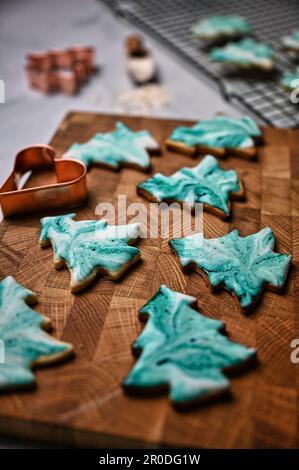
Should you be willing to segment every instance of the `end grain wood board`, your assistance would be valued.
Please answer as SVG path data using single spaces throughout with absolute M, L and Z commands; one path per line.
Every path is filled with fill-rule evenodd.
M 285 292 L 281 295 L 266 292 L 257 308 L 246 316 L 240 312 L 236 301 L 225 290 L 214 296 L 197 273 L 183 274 L 177 260 L 168 247 L 166 239 L 142 239 L 138 245 L 142 251 L 142 261 L 116 283 L 100 277 L 90 289 L 75 296 L 69 292 L 69 270 L 54 271 L 52 248 L 41 250 L 38 242 L 40 227 L 38 215 L 4 221 L 0 226 L 0 279 L 9 275 L 39 295 L 38 311 L 52 319 L 54 336 L 73 343 L 76 354 L 73 360 L 54 367 L 36 370 L 38 387 L 31 391 L 0 396 L 0 429 L 2 433 L 86 446 L 184 446 L 222 448 L 295 447 L 299 445 L 298 391 L 299 364 L 293 364 L 290 359 L 292 339 L 299 338 L 298 280 L 299 248 L 299 131 L 277 130 L 264 128 L 265 143 L 259 150 L 256 163 L 230 157 L 220 163 L 225 168 L 235 168 L 243 179 L 247 195 L 246 202 L 233 202 L 232 219 L 226 223 L 210 213 L 204 213 L 204 231 L 206 237 L 222 236 L 235 228 L 244 236 L 270 225 L 277 237 L 277 251 L 293 254 L 293 266 Z M 207 316 L 224 321 L 230 339 L 257 349 L 259 365 L 232 379 L 232 400 L 220 400 L 187 412 L 177 412 L 171 406 L 167 396 L 143 397 L 127 397 L 119 384 L 135 362 L 131 352 L 131 344 L 143 328 L 136 312 L 157 290 L 162 282 L 174 289 L 197 297 L 200 310 Z M 148 129 L 162 145 L 175 126 L 187 123 L 179 121 L 73 112 L 66 116 L 51 142 L 61 154 L 75 141 L 84 142 L 96 132 L 113 130 L 116 120 L 121 120 L 135 130 Z M 88 173 L 89 203 L 77 211 L 78 219 L 94 219 L 96 205 L 102 201 L 117 201 L 117 194 L 126 194 L 130 201 L 143 201 L 136 193 L 136 185 L 147 177 L 143 173 L 130 169 L 115 172 L 94 167 Z M 153 170 L 171 174 L 182 166 L 194 166 L 198 160 L 163 150 L 163 156 L 152 158 Z M 32 176 L 28 185 L 47 183 L 50 175 Z

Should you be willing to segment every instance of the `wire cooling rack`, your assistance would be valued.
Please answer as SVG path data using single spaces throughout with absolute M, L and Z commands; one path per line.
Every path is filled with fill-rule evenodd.
M 121 15 L 162 42 L 190 64 L 194 68 L 203 72 L 210 78 L 217 82 L 223 95 L 229 100 L 238 102 L 267 123 L 275 127 L 281 127 L 294 128 L 299 127 L 299 105 L 291 102 L 289 93 L 280 88 L 279 81 L 282 73 L 286 71 L 292 71 L 296 65 L 281 47 L 281 37 L 299 27 L 299 4 L 298 0 L 164 0 L 102 0 L 117 13 Z M 201 42 L 192 36 L 191 30 L 192 24 L 212 14 L 236 14 L 241 15 L 249 21 L 253 28 L 254 38 L 267 43 L 273 48 L 276 66 L 275 72 L 268 77 L 266 73 L 236 72 L 228 72 L 223 65 L 210 62 L 207 51 L 202 46 Z

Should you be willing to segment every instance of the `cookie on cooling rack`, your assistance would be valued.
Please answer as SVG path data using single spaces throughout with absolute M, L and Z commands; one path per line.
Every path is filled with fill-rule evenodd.
M 292 73 L 290 72 L 285 72 L 280 81 L 280 85 L 287 91 L 292 91 L 299 88 L 299 67 L 297 67 Z
M 298 29 L 296 30 L 295 30 L 289 35 L 284 36 L 282 39 L 282 43 L 285 48 L 290 51 L 297 53 L 299 53 L 299 29 Z
M 274 69 L 273 50 L 267 45 L 256 41 L 250 38 L 246 38 L 238 42 L 231 42 L 224 46 L 217 48 L 213 48 L 209 55 L 209 56 L 212 61 L 221 63 L 225 65 L 237 67 L 239 69 L 257 69 L 270 72 Z
M 199 21 L 191 28 L 192 32 L 194 36 L 200 39 L 213 42 L 218 40 L 238 38 L 246 35 L 251 33 L 251 27 L 249 23 L 242 17 L 237 15 L 214 15 Z

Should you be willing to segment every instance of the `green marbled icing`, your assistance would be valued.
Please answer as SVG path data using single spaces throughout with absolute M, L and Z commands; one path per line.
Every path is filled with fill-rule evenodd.
M 255 146 L 253 138 L 259 138 L 261 135 L 261 131 L 250 117 L 246 116 L 239 118 L 235 118 L 227 116 L 216 116 L 211 119 L 200 121 L 193 126 L 189 127 L 185 127 L 181 126 L 176 128 L 170 136 L 170 140 L 173 141 L 182 142 L 188 146 L 200 145 L 213 148 L 223 148 L 227 149 L 244 148 L 249 148 Z
M 192 308 L 192 304 L 196 304 L 196 298 L 174 291 L 162 284 L 152 299 L 140 310 L 140 315 L 149 318 L 145 327 L 133 346 L 136 350 L 143 350 L 132 370 L 124 381 L 124 387 L 135 390 L 156 387 L 169 386 L 171 401 L 175 404 L 185 404 L 212 394 L 219 394 L 229 388 L 229 381 L 223 373 L 223 368 L 230 368 L 241 364 L 255 355 L 255 350 L 247 348 L 230 340 L 220 332 L 224 325 L 221 321 L 208 318 L 199 313 Z
M 285 73 L 282 78 L 280 82 L 281 86 L 287 90 L 291 91 L 299 88 L 299 67 L 297 67 L 293 73 Z
M 102 164 L 117 168 L 122 164 L 136 165 L 142 169 L 148 169 L 150 165 L 150 160 L 147 150 L 156 150 L 159 148 L 158 144 L 153 138 L 149 132 L 145 130 L 136 132 L 132 131 L 122 123 L 118 122 L 114 131 L 105 133 L 99 133 L 93 136 L 93 138 L 82 144 L 74 143 L 64 156 L 71 157 L 79 159 L 88 166 L 91 164 Z
M 84 282 L 99 270 L 103 270 L 109 275 L 114 275 L 121 271 L 127 264 L 131 262 L 140 255 L 140 250 L 133 246 L 128 245 L 129 242 L 137 239 L 139 231 L 139 224 L 132 224 L 120 226 L 116 226 L 108 225 L 106 220 L 93 221 L 95 220 L 77 221 L 72 220 L 76 214 L 69 214 L 64 216 L 48 217 L 41 219 L 41 231 L 40 242 L 50 241 L 53 247 L 54 257 L 55 261 L 62 260 L 67 264 L 71 274 L 71 286 L 75 286 Z
M 273 51 L 268 45 L 254 41 L 253 39 L 247 38 L 235 43 L 230 43 L 223 47 L 219 48 L 214 48 L 209 55 L 212 60 L 228 64 L 231 64 L 242 67 L 255 67 L 270 70 L 273 68 Z
M 227 290 L 235 294 L 239 300 L 242 308 L 248 308 L 262 292 L 265 283 L 275 287 L 283 287 L 292 256 L 285 254 L 274 253 L 275 238 L 271 229 L 267 227 L 260 231 L 246 237 L 240 237 L 238 231 L 234 230 L 227 235 L 219 238 L 205 239 L 202 233 L 179 239 L 170 240 L 170 244 L 177 254 L 183 267 L 193 263 L 206 273 L 213 287 L 223 284 Z
M 42 328 L 45 322 L 45 318 L 30 308 L 26 303 L 34 295 L 32 292 L 16 282 L 13 277 L 9 276 L 4 279 L 0 284 L 0 340 L 4 342 L 5 356 L 5 363 L 0 363 L 0 390 L 13 389 L 17 387 L 29 386 L 35 384 L 35 376 L 31 369 L 32 365 L 39 359 L 43 357 L 51 359 L 51 356 L 58 355 L 62 356 L 68 353 L 72 350 L 72 346 L 67 343 L 61 342 L 49 336 Z
M 168 176 L 158 173 L 144 182 L 138 185 L 138 188 L 144 190 L 154 196 L 157 201 L 177 201 L 190 203 L 193 207 L 195 203 L 203 203 L 215 208 L 219 209 L 226 215 L 230 214 L 228 203 L 231 192 L 238 192 L 240 188 L 238 176 L 234 170 L 225 171 L 221 169 L 216 158 L 208 154 L 198 165 L 192 168 L 188 168 L 184 167 L 172 175 Z
M 282 42 L 284 46 L 290 49 L 292 49 L 296 51 L 299 51 L 299 30 L 295 30 L 291 35 L 286 36 L 282 38 Z
M 247 21 L 243 18 L 239 16 L 235 15 L 215 15 L 198 22 L 192 29 L 193 34 L 201 38 L 210 40 L 225 37 L 233 37 L 247 34 L 251 32 L 251 27 Z

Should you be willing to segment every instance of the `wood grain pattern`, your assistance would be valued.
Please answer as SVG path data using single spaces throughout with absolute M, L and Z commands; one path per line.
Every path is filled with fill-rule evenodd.
M 204 213 L 204 231 L 206 237 L 221 236 L 236 227 L 245 236 L 268 224 L 275 231 L 279 251 L 293 254 L 293 266 L 284 295 L 266 292 L 257 308 L 247 316 L 241 314 L 235 300 L 224 290 L 214 296 L 196 271 L 185 276 L 165 239 L 143 239 L 137 245 L 142 249 L 142 261 L 117 283 L 101 278 L 89 289 L 75 296 L 69 293 L 69 270 L 55 271 L 52 258 L 52 248 L 41 250 L 38 243 L 40 227 L 38 215 L 4 221 L 0 226 L 0 279 L 10 274 L 40 296 L 36 309 L 51 318 L 55 336 L 74 345 L 76 355 L 74 359 L 57 367 L 37 370 L 37 390 L 0 396 L 0 432 L 5 433 L 87 446 L 158 446 L 162 445 L 224 448 L 245 447 L 297 447 L 299 443 L 299 366 L 290 362 L 290 340 L 299 338 L 298 303 L 299 227 L 299 131 L 275 130 L 263 129 L 265 144 L 259 149 L 257 161 L 244 161 L 232 156 L 220 162 L 225 169 L 236 168 L 244 182 L 247 196 L 246 202 L 233 202 L 232 217 L 227 223 L 208 213 Z M 143 327 L 136 312 L 155 292 L 162 283 L 197 297 L 199 309 L 208 316 L 225 321 L 230 338 L 257 349 L 260 365 L 232 379 L 232 400 L 218 401 L 183 414 L 172 409 L 166 396 L 143 398 L 127 397 L 119 384 L 135 362 L 130 346 Z M 77 211 L 79 219 L 95 219 L 95 208 L 100 201 L 116 201 L 119 193 L 126 194 L 129 200 L 148 203 L 136 194 L 136 185 L 145 179 L 144 173 L 129 169 L 117 172 L 93 167 L 88 174 L 90 196 L 89 203 Z M 67 115 L 51 142 L 61 155 L 74 141 L 84 142 L 96 132 L 110 131 L 119 117 L 75 112 Z M 147 128 L 161 144 L 165 141 L 175 126 L 185 124 L 181 121 L 121 117 L 124 123 L 136 130 Z M 171 174 L 182 166 L 193 166 L 199 160 L 163 150 L 163 157 L 152 157 L 153 170 Z M 30 178 L 29 185 L 45 183 L 51 175 L 47 173 Z

